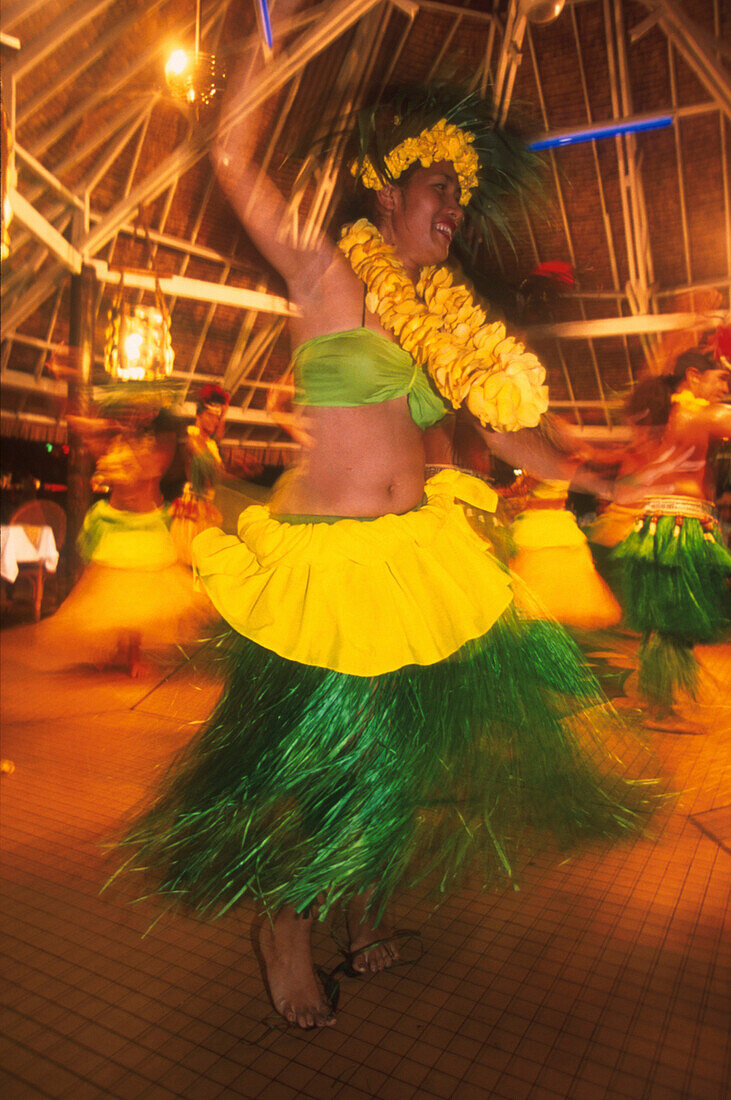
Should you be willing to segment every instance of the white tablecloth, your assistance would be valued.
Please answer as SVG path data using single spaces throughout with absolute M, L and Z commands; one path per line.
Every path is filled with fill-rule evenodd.
M 42 562 L 48 572 L 55 572 L 59 557 L 52 528 L 48 526 L 37 527 L 17 525 L 1 525 L 0 530 L 0 576 L 11 583 L 16 580 L 18 573 L 18 563 Z

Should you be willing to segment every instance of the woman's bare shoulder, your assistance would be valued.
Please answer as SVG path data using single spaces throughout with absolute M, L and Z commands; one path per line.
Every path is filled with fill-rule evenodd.
M 679 435 L 701 434 L 714 439 L 725 439 L 731 437 L 731 406 L 721 403 L 715 403 L 703 408 L 697 408 L 690 410 L 679 410 L 671 422 L 671 425 Z
M 291 299 L 300 315 L 296 336 L 297 342 L 318 334 L 354 328 L 363 323 L 364 287 L 339 251 L 335 249 L 328 258 L 324 256 L 319 264 L 310 264 L 308 273 L 303 273 L 303 278 L 289 287 Z

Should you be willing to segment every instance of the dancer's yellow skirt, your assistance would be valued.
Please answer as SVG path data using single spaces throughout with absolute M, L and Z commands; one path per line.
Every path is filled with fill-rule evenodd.
M 631 533 L 639 511 L 641 511 L 641 505 L 629 507 L 612 502 L 607 507 L 597 518 L 587 531 L 588 540 L 592 543 L 602 546 L 613 547 L 617 546 Z
M 424 504 L 408 513 L 366 520 L 344 519 L 337 522 L 279 522 L 266 506 L 250 506 L 239 518 L 238 538 L 213 529 L 201 533 L 193 543 L 193 565 L 216 609 L 238 633 L 286 659 L 308 665 L 359 676 L 374 676 L 412 665 L 435 665 L 471 640 L 484 635 L 512 602 L 511 579 L 468 525 L 461 502 L 492 512 L 497 496 L 482 481 L 449 469 L 427 481 Z
M 529 618 L 549 617 L 565 625 L 584 630 L 605 629 L 620 622 L 622 611 L 608 586 L 596 571 L 585 537 L 572 514 L 564 509 L 530 509 L 518 515 L 511 529 L 517 552 L 510 562 L 510 571 L 524 583 L 515 587 L 516 603 Z
M 55 614 L 32 629 L 32 666 L 52 670 L 82 663 L 113 664 L 118 650 L 127 638 L 135 638 L 145 654 L 151 655 L 197 643 L 209 634 L 217 615 L 204 594 L 195 589 L 190 570 L 179 563 L 162 508 L 143 513 L 121 511 L 102 499 L 88 511 L 79 538 L 79 550 L 89 563 L 77 583 Z

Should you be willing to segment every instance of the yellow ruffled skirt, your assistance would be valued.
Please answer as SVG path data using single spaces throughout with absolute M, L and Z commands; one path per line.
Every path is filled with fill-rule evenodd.
M 596 570 L 585 537 L 572 514 L 564 509 L 530 509 L 518 515 L 511 529 L 517 552 L 510 562 L 510 572 L 524 584 L 515 586 L 516 604 L 528 618 L 548 617 L 568 626 L 584 630 L 606 629 L 620 622 L 622 610 L 608 586 Z
M 105 499 L 94 505 L 86 515 L 79 539 L 80 552 L 89 561 L 81 577 L 56 613 L 33 629 L 33 666 L 51 670 L 82 663 L 114 664 L 118 653 L 131 637 L 138 641 L 143 654 L 152 655 L 194 644 L 210 633 L 210 627 L 217 617 L 205 595 L 196 590 L 190 571 L 178 562 L 163 508 L 140 514 L 114 509 Z
M 630 507 L 611 502 L 587 530 L 587 538 L 591 543 L 612 548 L 619 545 L 631 532 L 638 515 L 641 510 L 641 505 Z
M 495 494 L 483 482 L 453 470 L 442 471 L 426 483 L 424 505 L 404 515 L 387 515 L 370 520 L 344 519 L 335 522 L 279 522 L 266 506 L 252 506 L 241 514 L 237 537 L 210 528 L 193 541 L 193 567 L 217 610 L 236 632 L 282 657 L 303 664 L 358 676 L 374 676 L 412 665 L 433 665 L 454 653 L 467 642 L 486 634 L 512 602 L 510 579 L 466 521 L 461 501 L 486 510 L 494 510 Z

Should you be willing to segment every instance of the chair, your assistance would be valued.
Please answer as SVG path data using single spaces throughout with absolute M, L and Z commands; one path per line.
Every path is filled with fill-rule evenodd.
M 42 526 L 50 526 L 53 532 L 56 548 L 60 552 L 65 542 L 67 527 L 67 518 L 64 509 L 59 505 L 51 501 L 41 500 L 34 500 L 21 505 L 10 518 L 9 525 Z M 34 618 L 36 622 L 40 620 L 46 574 L 44 562 L 20 562 L 18 566 L 19 574 L 18 579 L 26 578 L 30 581 L 33 595 Z

